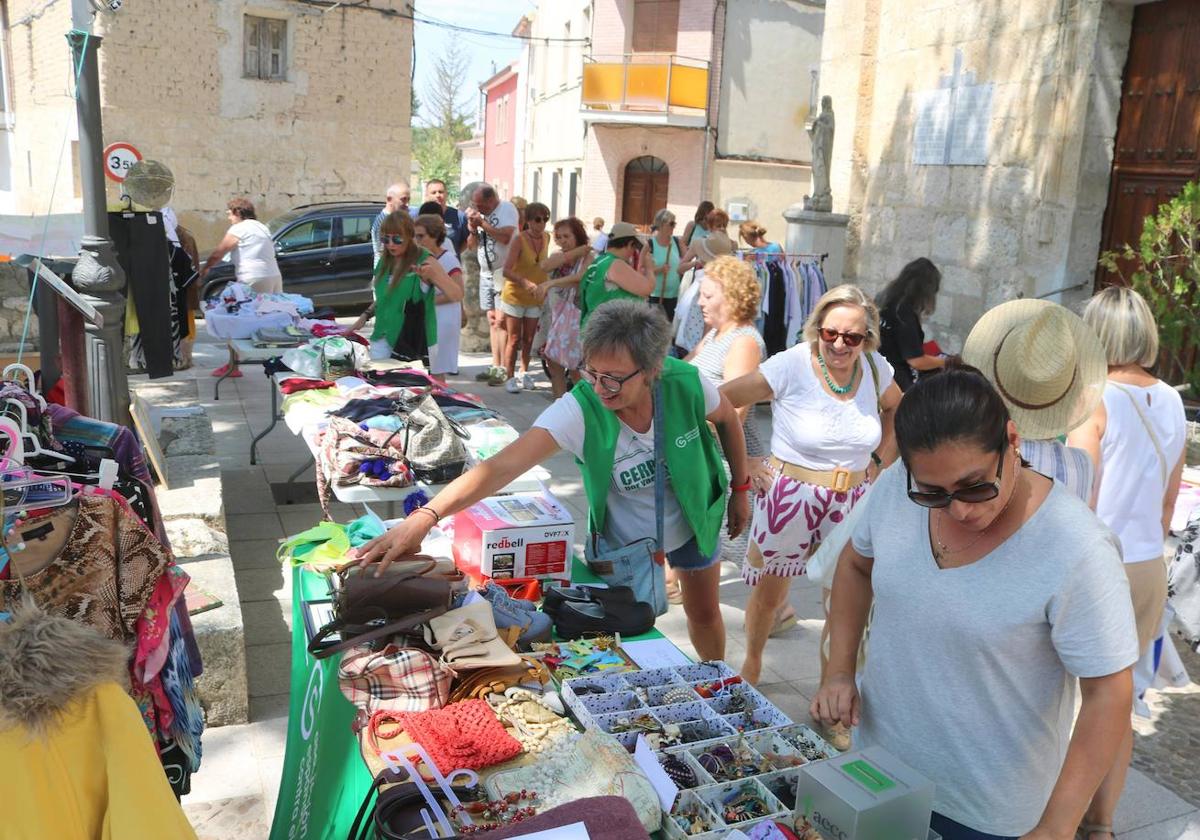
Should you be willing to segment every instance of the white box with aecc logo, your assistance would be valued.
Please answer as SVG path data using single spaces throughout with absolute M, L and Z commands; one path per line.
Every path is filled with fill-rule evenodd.
M 796 794 L 796 825 L 802 828 L 804 820 L 827 840 L 927 840 L 929 832 L 934 790 L 933 783 L 883 749 L 874 747 L 845 753 L 837 757 L 803 766 L 800 771 Z
M 571 578 L 571 562 L 574 543 L 574 522 L 570 512 L 547 491 L 488 497 L 455 516 L 453 553 L 456 565 L 476 583 L 485 579 L 534 578 L 557 581 L 569 586 Z

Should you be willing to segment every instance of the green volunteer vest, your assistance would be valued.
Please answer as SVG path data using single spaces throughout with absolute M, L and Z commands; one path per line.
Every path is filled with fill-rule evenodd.
M 667 357 L 662 371 L 663 415 L 663 450 L 672 490 L 704 556 L 711 556 L 717 549 L 725 504 L 726 478 L 721 456 L 706 419 L 705 402 L 698 369 L 689 363 Z M 581 381 L 571 391 L 583 411 L 585 432 L 582 459 L 577 459 L 588 501 L 590 528 L 597 533 L 603 533 L 620 422 L 614 413 L 605 407 L 587 382 Z
M 436 289 L 432 285 L 428 291 L 422 291 L 420 277 L 415 270 L 406 274 L 393 288 L 389 288 L 390 280 L 385 268 L 385 259 L 381 258 L 375 269 L 374 286 L 376 305 L 374 330 L 371 336 L 372 340 L 386 339 L 391 345 L 395 345 L 403 328 L 406 305 L 410 303 L 424 303 L 426 344 L 430 347 L 437 345 L 437 330 L 435 300 Z M 419 265 L 430 255 L 422 249 L 415 265 Z
M 605 281 L 609 268 L 618 258 L 608 252 L 598 256 L 587 269 L 580 281 L 578 298 L 581 313 L 579 326 L 584 326 L 592 311 L 602 304 L 610 300 L 625 298 L 640 300 L 639 296 L 619 287 L 612 290 L 606 289 Z

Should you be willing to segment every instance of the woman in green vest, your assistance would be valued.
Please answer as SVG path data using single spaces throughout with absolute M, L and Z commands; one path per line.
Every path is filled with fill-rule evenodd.
M 373 290 L 375 299 L 350 328 L 350 332 L 361 330 L 373 315 L 376 321 L 371 335 L 370 354 L 372 359 L 387 359 L 398 349 L 407 357 L 427 357 L 431 349 L 437 344 L 436 291 L 440 291 L 448 302 L 462 301 L 463 289 L 451 279 L 437 259 L 416 244 L 414 224 L 406 209 L 385 216 L 379 228 L 384 251 L 375 269 Z
M 363 565 L 378 561 L 381 569 L 401 555 L 419 552 L 422 540 L 436 523 L 493 494 L 526 471 L 565 449 L 573 454 L 580 468 L 589 508 L 589 525 L 613 548 L 656 535 L 654 432 L 654 386 L 661 381 L 664 406 L 662 431 L 666 479 L 662 549 L 680 581 L 691 643 L 701 659 L 724 659 L 725 635 L 718 597 L 721 516 L 727 511 L 729 535 L 737 536 L 747 525 L 749 476 L 742 429 L 731 403 L 693 366 L 667 356 L 671 329 L 660 309 L 637 301 L 621 300 L 604 303 L 594 311 L 583 333 L 582 381 L 543 412 L 530 429 L 516 441 L 448 485 L 432 501 L 356 552 Z M 734 481 L 728 496 L 721 451 L 726 455 Z M 719 451 L 708 424 L 714 425 L 722 445 Z
M 582 329 L 592 312 L 606 301 L 622 298 L 643 299 L 648 297 L 654 289 L 652 280 L 631 266 L 634 255 L 643 247 L 635 227 L 630 223 L 616 222 L 609 233 L 606 250 L 595 258 L 579 282 L 578 301 L 581 312 L 580 324 Z

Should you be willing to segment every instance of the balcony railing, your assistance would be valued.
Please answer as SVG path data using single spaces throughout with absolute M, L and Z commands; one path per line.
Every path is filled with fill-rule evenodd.
M 584 59 L 581 101 L 584 111 L 620 112 L 643 114 L 702 116 L 707 104 L 709 71 L 707 62 L 666 54 L 635 54 L 616 56 L 589 56 Z

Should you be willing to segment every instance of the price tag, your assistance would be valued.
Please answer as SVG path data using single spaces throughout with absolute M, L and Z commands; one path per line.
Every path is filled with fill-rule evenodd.
M 109 145 L 104 151 L 105 174 L 109 178 L 119 183 L 124 181 L 130 168 L 136 163 L 143 159 L 141 153 L 132 144 L 121 142 Z

